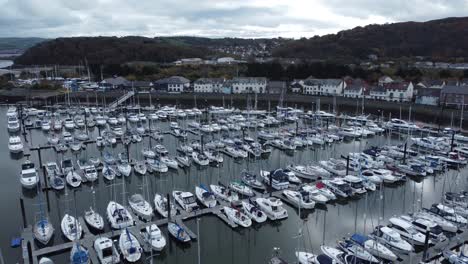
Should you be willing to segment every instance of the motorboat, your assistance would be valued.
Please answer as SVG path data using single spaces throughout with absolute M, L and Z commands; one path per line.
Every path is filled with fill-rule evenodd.
M 112 228 L 115 229 L 122 229 L 133 225 L 134 223 L 132 215 L 131 215 L 125 207 L 118 203 L 114 201 L 110 201 L 107 206 L 107 207 L 106 211 L 108 220 L 110 223 Z
M 217 201 L 214 194 L 205 187 L 206 186 L 201 185 L 199 188 L 199 186 L 195 186 L 195 194 L 200 203 L 204 205 L 205 207 L 210 208 L 215 207 L 217 203 Z
M 302 180 L 296 176 L 294 172 L 286 168 L 287 169 L 283 169 L 283 171 L 288 177 L 288 181 L 293 184 L 301 184 L 302 182 Z
M 91 207 L 90 206 L 89 210 L 86 210 L 84 214 L 84 219 L 87 224 L 96 230 L 103 230 L 104 228 L 104 220 L 102 216 Z
M 430 220 L 421 218 L 413 218 L 407 215 L 403 215 L 399 217 L 399 218 L 410 223 L 415 230 L 425 235 L 428 230 L 429 230 L 429 236 L 431 242 L 432 240 L 433 244 L 436 244 L 444 241 L 448 238 L 444 235 L 442 227 Z
M 98 173 L 95 167 L 91 165 L 83 169 L 84 175 L 87 181 L 93 182 L 93 181 L 97 180 L 98 176 Z
M 283 207 L 283 203 L 278 198 L 272 197 L 264 198 L 260 197 L 255 199 L 256 205 L 267 215 L 269 219 L 273 220 L 277 220 L 287 218 L 288 216 L 288 212 Z
M 205 166 L 209 165 L 210 160 L 209 159 L 206 155 L 202 153 L 197 153 L 199 152 L 195 151 L 193 152 L 192 153 L 192 159 L 197 165 L 201 166 Z
M 315 206 L 315 201 L 311 199 L 309 195 L 310 195 L 309 192 L 304 191 L 298 192 L 300 191 L 285 190 L 284 189 L 282 193 L 290 203 L 299 208 L 306 209 L 313 209 Z
M 468 263 L 468 257 L 463 254 L 465 253 L 461 252 L 462 253 L 458 254 L 449 249 L 446 249 L 443 251 L 443 255 L 446 260 L 451 264 L 464 264 Z
M 259 190 L 265 190 L 265 186 L 263 185 L 261 181 L 258 180 L 256 175 L 252 173 L 246 172 L 248 171 L 244 171 L 241 173 L 242 181 L 243 183 L 248 186 L 254 189 Z
M 358 244 L 360 246 L 365 250 L 373 255 L 378 258 L 393 262 L 397 260 L 398 256 L 388 248 L 382 244 L 373 239 L 368 236 L 357 234 L 353 234 L 350 238 L 353 242 Z
M 433 222 L 434 223 L 441 227 L 443 231 L 452 233 L 456 233 L 458 230 L 458 228 L 456 224 L 448 220 L 447 220 L 441 216 L 430 212 L 431 211 L 423 210 L 418 212 L 417 212 L 412 215 L 413 219 L 421 219 Z
M 18 119 L 15 115 L 14 117 L 8 117 L 7 124 L 7 128 L 8 132 L 14 133 L 19 131 L 20 129 L 20 124 Z
M 185 231 L 183 227 L 179 226 L 178 224 L 173 222 L 169 222 L 168 225 L 168 230 L 169 232 L 177 241 L 187 243 L 188 241 L 189 243 L 191 239 L 187 232 Z
M 347 198 L 352 196 L 353 194 L 353 190 L 348 183 L 344 181 L 340 178 L 333 178 L 335 179 L 327 180 L 323 180 L 322 183 L 336 195 L 343 198 Z
M 344 181 L 349 184 L 350 187 L 353 192 L 353 194 L 362 194 L 366 193 L 366 189 L 361 178 L 355 176 L 349 175 L 345 175 L 347 176 L 343 177 L 343 181 Z
M 438 215 L 449 221 L 453 222 L 458 225 L 466 225 L 467 223 L 467 219 L 456 213 L 454 209 L 445 205 L 441 204 L 434 204 L 429 208 L 431 209 L 422 209 L 436 215 Z
M 414 249 L 412 245 L 403 239 L 401 238 L 400 234 L 393 229 L 386 226 L 377 226 L 374 232 L 369 236 L 378 242 L 388 246 L 391 250 L 395 250 L 402 253 L 407 254 L 413 251 Z
M 319 164 L 321 167 L 333 174 L 339 176 L 345 176 L 346 174 L 346 165 L 343 161 L 335 159 L 331 158 L 333 159 L 331 159 L 327 161 L 320 161 Z
M 151 246 L 151 249 L 159 252 L 160 251 L 166 246 L 166 240 L 158 226 L 156 224 L 152 224 L 147 226 L 141 231 L 141 233 L 144 242 Z
M 137 261 L 141 258 L 142 251 L 143 251 L 138 240 L 136 238 L 126 227 L 122 232 L 119 237 L 119 247 L 120 251 L 122 254 L 124 259 L 129 262 L 133 263 Z
M 68 214 L 65 214 L 61 222 L 61 229 L 63 234 L 67 239 L 71 241 L 75 241 L 80 239 L 82 235 L 82 227 L 80 223 L 77 218 Z
M 118 172 L 119 172 L 123 175 L 127 177 L 130 176 L 132 169 L 131 165 L 129 164 L 128 160 L 124 159 L 120 159 L 119 164 L 118 162 L 117 168 Z
M 184 210 L 188 212 L 192 212 L 193 211 L 198 210 L 199 206 L 196 202 L 196 198 L 195 197 L 192 193 L 188 192 L 178 191 L 173 191 L 172 194 L 174 198 L 174 199 L 182 208 Z
M 316 182 L 315 185 L 313 185 L 305 184 L 301 186 L 302 189 L 316 196 L 315 193 L 317 193 L 321 195 L 326 198 L 326 201 L 322 198 L 319 200 L 319 199 L 316 200 L 317 203 L 321 203 L 321 200 L 325 201 L 324 202 L 331 200 L 336 200 L 337 198 L 335 194 L 330 190 L 321 182 Z
M 129 197 L 129 205 L 133 212 L 139 217 L 147 221 L 151 220 L 153 213 L 153 209 L 150 204 L 151 203 L 147 202 L 141 194 L 135 194 Z
M 267 215 L 260 209 L 255 205 L 252 203 L 244 201 L 241 201 L 242 205 L 243 211 L 247 216 L 253 220 L 258 223 L 262 223 L 266 221 L 267 219 Z
M 229 220 L 230 220 L 236 224 L 243 227 L 250 227 L 252 223 L 251 219 L 241 211 L 230 207 L 224 206 L 223 210 Z
M 240 194 L 241 195 L 251 197 L 255 195 L 251 188 L 241 182 L 234 181 L 229 184 L 229 189 Z
M 160 161 L 159 159 L 147 159 L 147 165 L 150 172 L 153 172 L 164 173 L 168 172 L 168 166 Z
M 209 162 L 218 163 L 223 163 L 224 159 L 220 152 L 216 151 L 206 150 L 203 152 L 206 157 L 211 161 Z
M 154 202 L 156 211 L 162 216 L 166 218 L 167 216 L 168 218 L 168 206 L 169 204 L 166 197 L 163 197 L 163 196 L 159 194 L 155 194 Z M 171 206 L 170 211 L 171 216 L 175 216 L 176 214 L 176 209 L 173 203 L 170 203 Z
M 28 189 L 32 189 L 36 187 L 39 181 L 39 177 L 37 171 L 35 167 L 35 164 L 28 160 L 26 160 L 21 166 L 20 181 L 23 187 L 24 188 Z
M 110 181 L 114 180 L 116 175 L 116 171 L 109 165 L 105 164 L 104 165 L 102 169 L 102 174 L 104 178 Z
M 391 228 L 396 232 L 400 234 L 400 236 L 412 244 L 415 245 L 423 246 L 425 244 L 426 236 L 427 235 L 423 234 L 415 229 L 411 223 L 403 219 L 395 217 L 393 217 L 389 219 L 390 224 L 387 226 Z M 428 243 L 432 243 L 429 239 Z
M 323 195 L 321 191 L 314 186 L 315 187 L 313 187 L 309 185 L 304 185 L 306 186 L 302 186 L 296 191 L 299 192 L 305 198 L 309 199 L 319 204 L 326 204 L 329 200 L 330 199 L 326 197 L 328 196 Z M 332 196 L 334 196 L 332 192 L 330 191 L 329 191 Z
M 22 153 L 23 151 L 23 145 L 20 137 L 18 136 L 12 136 L 8 138 L 10 139 L 9 140 L 8 147 L 11 153 L 17 154 L 18 153 Z
M 116 159 L 115 158 L 111 153 L 106 151 L 103 155 L 103 160 L 105 164 L 112 165 L 116 163 Z
M 82 181 L 82 177 L 77 173 L 74 171 L 69 171 L 66 176 L 66 181 L 71 187 L 76 188 L 80 186 Z
M 315 180 L 323 178 L 328 178 L 330 177 L 330 173 L 326 170 L 318 166 L 308 165 L 310 166 L 294 165 L 288 165 L 287 168 L 288 169 L 295 173 L 295 175 L 302 178 L 311 180 Z
M 120 263 L 120 255 L 113 243 L 111 239 L 106 237 L 100 236 L 94 241 L 93 245 L 100 263 L 105 264 L 115 264 Z
M 279 169 L 272 171 L 271 172 L 262 170 L 260 172 L 260 176 L 263 180 L 265 184 L 272 187 L 273 189 L 278 190 L 283 190 L 288 188 L 289 186 L 289 178 L 287 174 L 281 169 Z
M 210 185 L 210 188 L 215 196 L 220 199 L 222 200 L 230 203 L 234 201 L 237 201 L 239 198 L 237 193 L 230 190 L 230 189 L 220 185 L 212 185 L 214 184 Z

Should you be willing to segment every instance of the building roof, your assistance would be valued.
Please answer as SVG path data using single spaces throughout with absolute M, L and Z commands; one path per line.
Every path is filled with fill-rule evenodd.
M 302 84 L 299 83 L 299 82 L 295 82 L 291 84 L 290 87 L 293 88 L 297 88 L 302 89 L 303 88 Z
M 311 86 L 317 85 L 336 86 L 340 85 L 342 82 L 342 80 L 340 79 L 311 79 L 307 78 L 309 79 L 304 80 L 304 85 Z
M 392 82 L 390 83 L 384 83 L 382 86 L 387 90 L 398 90 L 403 91 L 407 90 L 410 83 L 406 82 Z
M 422 96 L 429 97 L 440 97 L 441 91 L 441 89 L 437 88 L 423 88 L 425 89 L 420 89 L 418 92 L 418 97 Z
M 460 86 L 452 85 L 447 85 L 442 88 L 441 94 L 461 94 L 465 95 L 468 94 L 468 86 L 464 85 Z
M 267 78 L 265 77 L 236 77 L 232 79 L 233 84 L 234 83 L 265 83 L 267 82 Z
M 425 87 L 426 88 L 439 87 L 444 85 L 446 83 L 442 80 L 438 79 L 426 79 L 428 80 L 424 80 L 418 83 L 418 85 L 421 85 Z
M 193 83 L 198 84 L 221 84 L 225 82 L 225 79 L 221 78 L 199 78 Z
M 156 81 L 157 84 L 187 84 L 191 82 L 187 79 L 187 78 L 179 76 L 172 76 L 167 78 L 166 78 Z
M 102 82 L 105 83 L 107 83 L 113 86 L 116 86 L 127 85 L 128 82 L 129 81 L 124 78 L 119 76 L 119 77 L 108 78 L 103 80 Z

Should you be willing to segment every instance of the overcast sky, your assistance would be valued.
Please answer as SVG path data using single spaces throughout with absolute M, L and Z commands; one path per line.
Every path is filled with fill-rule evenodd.
M 0 37 L 34 37 L 91 36 L 103 35 L 110 36 L 139 35 L 151 37 L 156 36 L 181 35 L 215 37 L 242 37 L 246 38 L 275 37 L 279 36 L 296 38 L 335 33 L 341 30 L 369 24 L 405 21 L 423 21 L 453 16 L 468 16 L 468 0 L 234 0 L 230 1 L 220 0 L 0 0 Z

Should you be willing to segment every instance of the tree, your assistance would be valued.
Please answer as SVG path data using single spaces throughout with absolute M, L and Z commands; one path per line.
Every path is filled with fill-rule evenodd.
M 444 79 L 451 78 L 452 76 L 452 75 L 451 71 L 444 69 L 440 71 L 439 74 L 439 78 Z

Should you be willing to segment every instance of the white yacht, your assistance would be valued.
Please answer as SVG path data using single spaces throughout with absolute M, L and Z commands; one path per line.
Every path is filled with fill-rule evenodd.
M 196 198 L 195 197 L 192 193 L 188 192 L 178 191 L 173 191 L 172 194 L 174 198 L 174 199 L 182 208 L 184 210 L 188 212 L 191 212 L 198 209 L 199 208 L 196 202 Z
M 11 136 L 10 138 L 9 136 L 9 141 L 8 146 L 11 153 L 19 153 L 23 152 L 23 145 L 20 137 L 18 136 Z
M 267 198 L 256 198 L 255 200 L 256 204 L 271 220 L 275 220 L 287 218 L 288 216 L 288 212 L 283 207 L 283 203 L 278 199 L 274 197 L 269 197 Z
M 32 189 L 36 187 L 39 181 L 39 177 L 36 169 L 34 163 L 33 163 L 27 159 L 22 165 L 21 169 L 20 180 L 21 183 L 24 188 L 28 189 Z
M 129 205 L 133 212 L 139 217 L 147 221 L 151 220 L 153 213 L 153 209 L 149 202 L 147 202 L 141 194 L 135 194 L 129 197 Z
M 166 197 L 163 197 L 163 196 L 159 194 L 155 194 L 154 202 L 156 211 L 162 216 L 165 218 L 168 217 L 168 205 L 169 205 Z M 176 208 L 173 203 L 170 203 L 171 206 L 170 211 L 171 216 L 175 216 L 176 214 Z
M 153 224 L 146 226 L 141 232 L 144 242 L 148 244 L 154 250 L 159 252 L 160 251 L 166 246 L 166 240 L 158 226 L 156 224 Z
M 94 249 L 101 264 L 115 264 L 120 263 L 120 255 L 113 243 L 113 242 L 110 238 L 99 236 L 94 242 Z
M 243 227 L 250 227 L 252 223 L 251 219 L 241 211 L 230 207 L 224 206 L 223 210 L 229 220 L 230 220 L 236 224 Z
M 309 193 L 304 191 L 303 192 L 299 192 L 290 190 L 284 190 L 282 194 L 283 194 L 290 203 L 299 208 L 304 209 L 313 209 L 315 206 L 315 201 L 314 201 L 309 197 Z
M 20 124 L 18 119 L 15 115 L 14 117 L 8 117 L 7 123 L 7 127 L 8 131 L 13 133 L 14 132 L 18 132 L 20 129 Z

